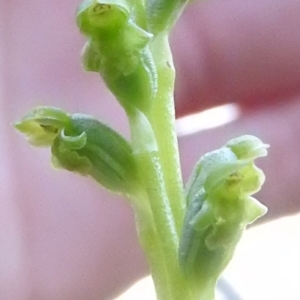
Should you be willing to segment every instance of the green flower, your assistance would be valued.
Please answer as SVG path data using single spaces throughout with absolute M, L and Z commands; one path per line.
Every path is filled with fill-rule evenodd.
M 33 110 L 18 122 L 14 125 L 18 130 L 25 135 L 30 143 L 35 146 L 46 146 L 51 147 L 53 165 L 57 168 L 62 168 L 84 175 L 90 176 L 107 188 L 113 191 L 126 194 L 130 194 L 134 193 L 137 182 L 136 164 L 130 144 L 119 134 L 104 124 L 90 116 L 82 114 L 68 114 L 59 109 L 50 107 L 39 107 Z
M 84 66 L 86 70 L 100 73 L 105 82 L 121 104 L 125 109 L 130 110 L 132 106 L 137 108 L 144 112 L 150 111 L 149 110 L 157 90 L 157 79 L 156 68 L 149 48 L 149 44 L 153 35 L 140 26 L 137 21 L 138 17 L 134 17 L 135 7 L 133 4 L 129 5 L 127 1 L 117 0 L 107 0 L 103 1 L 91 0 L 85 0 L 79 7 L 77 14 L 77 23 L 80 31 L 88 37 L 82 53 Z
M 231 259 L 238 241 L 247 226 L 266 213 L 266 207 L 250 196 L 260 189 L 265 179 L 263 172 L 254 165 L 254 159 L 266 155 L 268 145 L 262 143 L 258 138 L 251 136 L 243 136 L 229 141 L 224 147 L 204 155 L 196 165 L 186 188 L 187 194 L 187 208 L 179 251 L 179 259 L 185 272 L 202 280 L 206 277 L 215 281 Z

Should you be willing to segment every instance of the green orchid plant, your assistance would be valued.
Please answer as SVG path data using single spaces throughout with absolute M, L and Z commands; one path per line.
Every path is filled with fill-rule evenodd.
M 233 256 L 235 248 L 247 226 L 266 213 L 267 208 L 250 196 L 260 189 L 264 181 L 264 173 L 253 164 L 256 158 L 266 156 L 268 146 L 254 136 L 245 135 L 232 140 L 219 149 L 206 154 L 197 162 L 185 188 L 182 181 L 176 134 L 173 96 L 175 72 L 168 40 L 169 33 L 188 1 L 177 0 L 86 0 L 77 9 L 77 24 L 80 30 L 87 38 L 82 54 L 83 63 L 86 70 L 99 73 L 126 113 L 131 131 L 131 141 L 127 140 L 108 126 L 90 116 L 78 113 L 70 114 L 60 109 L 51 107 L 37 107 L 15 124 L 16 129 L 24 134 L 32 145 L 51 148 L 53 166 L 91 177 L 106 188 L 127 198 L 135 212 L 138 235 L 149 264 L 159 300 L 214 300 L 215 289 L 218 278 Z

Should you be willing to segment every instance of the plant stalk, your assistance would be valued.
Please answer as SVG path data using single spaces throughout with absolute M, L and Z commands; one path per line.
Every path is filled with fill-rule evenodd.
M 132 144 L 139 169 L 144 197 L 135 201 L 136 218 L 140 241 L 145 251 L 151 270 L 156 290 L 158 300 L 199 300 L 194 286 L 190 284 L 181 271 L 178 260 L 178 252 L 180 229 L 182 225 L 185 208 L 177 141 L 175 129 L 175 120 L 173 96 L 175 73 L 166 34 L 160 34 L 153 42 L 153 52 L 158 74 L 158 90 L 150 113 L 146 115 L 135 109 L 127 112 L 131 130 Z M 147 207 L 139 203 L 147 203 Z

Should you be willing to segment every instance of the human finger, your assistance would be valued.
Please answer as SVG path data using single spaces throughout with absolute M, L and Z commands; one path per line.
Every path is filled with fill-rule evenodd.
M 299 94 L 300 90 L 300 2 L 296 0 L 288 0 L 284 1 L 276 0 L 217 0 L 204 3 L 196 2 L 189 7 L 175 29 L 172 38 L 175 61 L 177 69 L 177 81 L 176 100 L 178 116 L 225 103 L 237 102 L 243 107 L 254 107 L 272 104 Z

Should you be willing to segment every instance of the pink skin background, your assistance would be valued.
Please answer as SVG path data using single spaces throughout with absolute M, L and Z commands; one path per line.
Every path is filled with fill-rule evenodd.
M 49 150 L 32 149 L 14 130 L 10 124 L 36 105 L 59 106 L 71 112 L 85 112 L 100 118 L 129 137 L 129 131 L 124 113 L 100 80 L 98 75 L 84 73 L 81 68 L 80 53 L 84 40 L 79 34 L 74 21 L 75 10 L 79 1 L 0 0 L 0 162 L 0 300 L 93 300 L 110 299 L 149 271 L 137 240 L 133 214 L 127 202 L 117 196 L 105 191 L 90 180 L 64 171 L 57 172 L 49 167 Z M 240 119 L 223 127 L 181 138 L 179 142 L 183 167 L 183 174 L 186 179 L 194 163 L 203 153 L 219 147 L 232 137 L 246 133 L 255 134 L 271 145 L 269 157 L 261 162 L 268 178 L 265 187 L 257 198 L 269 206 L 269 219 L 299 211 L 300 138 L 299 103 L 300 75 L 300 4 L 299 0 L 213 0 L 206 3 L 195 3 L 189 7 L 173 32 L 172 41 L 178 74 L 177 78 L 176 101 L 178 116 L 228 102 L 239 102 L 244 113 Z

